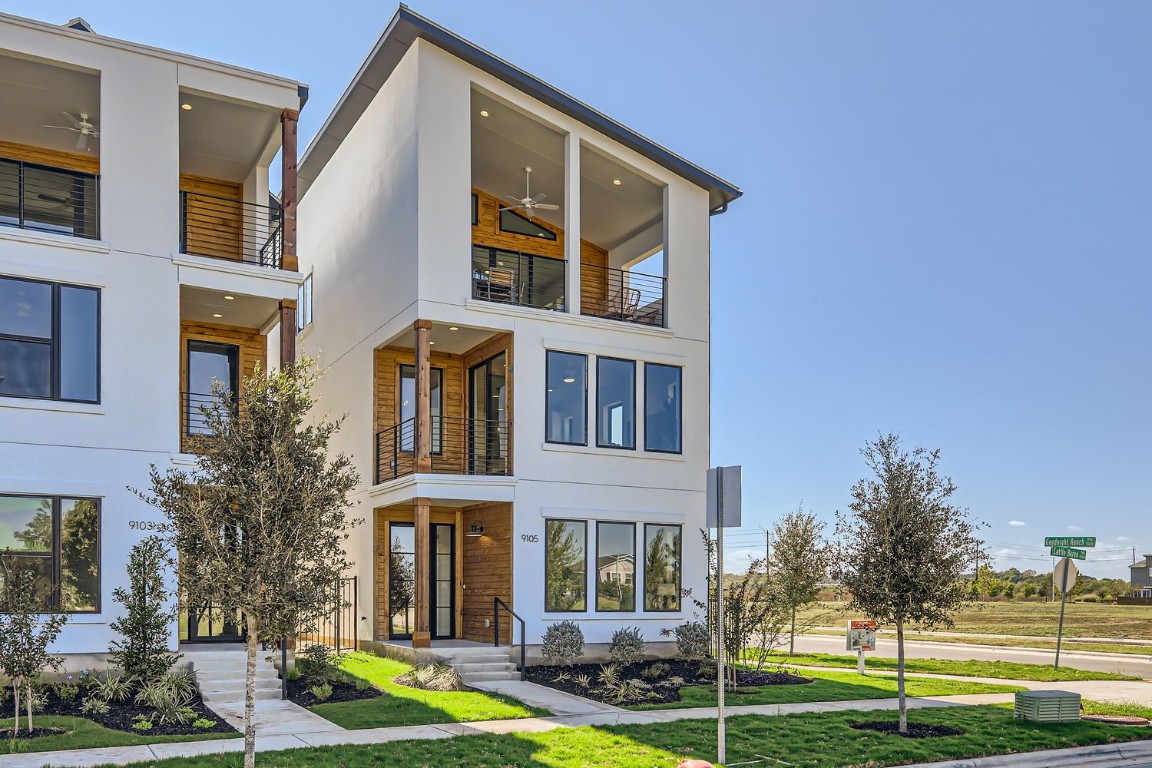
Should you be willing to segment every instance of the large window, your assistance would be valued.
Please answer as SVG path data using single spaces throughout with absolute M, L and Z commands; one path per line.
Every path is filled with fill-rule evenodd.
M 585 611 L 587 607 L 586 594 L 587 572 L 587 524 L 582 521 L 560 520 L 546 520 L 545 561 L 545 610 L 551 612 Z
M 636 574 L 635 561 L 635 525 L 631 523 L 598 522 L 597 527 L 597 550 L 596 611 L 634 611 Z
M 546 363 L 546 438 L 546 442 L 587 445 L 587 356 L 557 351 L 548 351 Z
M 636 364 L 632 361 L 603 357 L 599 357 L 597 363 L 597 446 L 635 449 L 635 397 L 636 391 L 635 376 Z
M 77 172 L 6 159 L 0 159 L 0 225 L 93 239 L 99 237 L 98 204 L 99 181 L 96 175 Z
M 100 503 L 95 499 L 42 496 L 0 495 L 0 556 L 7 559 L 10 567 L 31 569 L 37 576 L 37 596 L 44 607 L 69 612 L 98 612 L 100 608 L 100 562 L 99 551 Z
M 400 405 L 399 412 L 401 451 L 414 451 L 416 406 L 416 368 L 412 365 L 400 365 Z M 438 455 L 442 453 L 443 418 L 443 368 L 430 368 L 430 402 L 431 452 Z M 409 420 L 414 421 L 411 430 L 402 425 Z
M 500 231 L 534 237 L 552 241 L 558 240 L 556 233 L 536 223 L 527 217 L 510 208 L 501 208 L 499 214 L 499 225 Z
M 681 393 L 682 371 L 680 367 L 649 363 L 645 367 L 645 451 L 680 453 L 682 449 L 682 404 Z
M 388 582 L 389 626 L 389 637 L 393 639 L 411 637 L 415 624 L 415 531 L 413 523 L 389 523 Z
M 46 399 L 91 402 L 99 402 L 99 289 L 4 277 L 0 277 L 0 395 Z
M 645 535 L 644 588 L 644 611 L 679 611 L 681 607 L 681 525 L 646 524 L 644 527 Z

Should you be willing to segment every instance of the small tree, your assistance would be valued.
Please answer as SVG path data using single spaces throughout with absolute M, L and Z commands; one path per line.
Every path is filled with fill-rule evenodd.
M 820 582 L 825 579 L 831 563 L 832 551 L 823 537 L 825 524 L 817 519 L 814 514 L 804 512 L 802 506 L 795 511 L 787 514 L 777 522 L 770 533 L 771 549 L 773 559 L 772 578 L 776 583 L 781 602 L 790 614 L 789 645 L 789 656 L 794 653 L 797 609 L 817 600 Z
M 132 547 L 126 569 L 130 588 L 119 587 L 112 591 L 114 600 L 125 607 L 125 613 L 110 624 L 111 629 L 123 636 L 123 641 L 112 641 L 110 648 L 110 656 L 113 663 L 142 686 L 164 676 L 181 655 L 170 652 L 168 648 L 169 629 L 177 611 L 165 580 L 171 576 L 176 565 L 158 536 L 148 536 Z
M 182 595 L 189 605 L 216 604 L 226 613 L 240 612 L 245 620 L 247 651 L 245 707 L 245 768 L 255 766 L 255 673 L 260 640 L 273 640 L 311 622 L 329 606 L 334 583 L 351 567 L 343 548 L 349 529 L 360 521 L 345 518 L 349 494 L 359 481 L 348 457 L 340 455 L 328 460 L 328 444 L 340 422 L 321 418 L 306 426 L 305 419 L 315 402 L 309 391 L 317 377 L 313 361 L 303 360 L 297 365 L 270 375 L 258 370 L 244 381 L 237 399 L 219 383 L 213 388 L 218 406 L 202 408 L 207 432 L 199 442 L 198 469 L 193 472 L 152 467 L 150 494 L 141 496 L 165 512 L 170 522 L 170 540 L 179 554 L 178 571 Z
M 20 733 L 22 699 L 26 709 L 27 732 L 33 733 L 33 691 L 43 671 L 47 668 L 57 669 L 62 660 L 48 653 L 47 648 L 56 639 L 68 619 L 66 615 L 44 611 L 45 604 L 51 601 L 51 595 L 45 595 L 36 570 L 29 562 L 7 554 L 0 554 L 0 661 L 0 671 L 9 678 L 13 695 L 14 709 L 13 738 Z
M 948 503 L 956 488 L 951 479 L 938 474 L 939 452 L 916 447 L 910 454 L 902 450 L 898 436 L 890 434 L 868 443 L 861 452 L 874 477 L 863 479 L 852 487 L 851 515 L 837 514 L 837 530 L 840 540 L 838 575 L 852 595 L 849 606 L 880 622 L 896 625 L 898 650 L 899 732 L 908 732 L 904 669 L 904 628 L 911 624 L 923 627 L 952 626 L 951 614 L 964 602 L 965 588 L 960 578 L 975 558 L 982 555 L 983 543 L 976 538 L 977 525 L 969 520 L 967 510 Z

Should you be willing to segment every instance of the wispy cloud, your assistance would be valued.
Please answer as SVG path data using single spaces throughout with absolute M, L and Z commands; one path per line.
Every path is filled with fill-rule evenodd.
M 1018 527 L 1022 527 L 1026 525 L 1025 521 L 1014 520 L 1010 520 L 1008 523 L 1009 526 Z
M 1081 532 L 1084 530 L 1082 526 L 1068 525 L 1067 530 L 1071 532 Z
M 1017 550 L 1008 548 L 1003 548 L 994 553 L 998 557 L 1003 557 L 1014 556 L 1019 554 Z
M 1127 542 L 1131 540 L 1130 537 L 1124 536 L 1118 536 L 1115 541 L 1122 542 Z

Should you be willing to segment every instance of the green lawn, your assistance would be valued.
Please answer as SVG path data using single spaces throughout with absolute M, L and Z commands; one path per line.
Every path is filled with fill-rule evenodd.
M 896 678 L 887 676 L 861 676 L 857 673 L 823 672 L 805 672 L 804 676 L 815 679 L 811 684 L 743 687 L 726 695 L 726 704 L 730 706 L 743 705 L 776 704 L 891 698 L 898 696 Z M 1011 686 L 936 679 L 908 678 L 905 683 L 908 697 L 998 693 L 1012 693 L 1023 689 Z M 642 710 L 716 706 L 715 685 L 699 685 L 682 688 L 680 702 L 635 705 L 627 708 Z
M 1056 646 L 1055 640 L 1028 638 L 1008 638 L 991 635 L 986 636 L 978 635 L 955 636 L 927 633 L 907 632 L 906 639 L 940 643 L 997 646 L 1050 650 L 1054 651 Z M 1152 646 L 1127 644 L 1122 641 L 1102 643 L 1073 642 L 1067 641 L 1060 646 L 1064 652 L 1119 653 L 1146 656 L 1152 655 Z M 810 635 L 843 637 L 843 631 L 814 629 L 804 633 Z M 895 632 L 885 630 L 878 633 L 882 639 L 895 639 Z
M 419 690 L 395 683 L 393 679 L 412 668 L 408 664 L 365 653 L 352 653 L 344 658 L 341 668 L 353 676 L 367 681 L 384 692 L 380 698 L 348 702 L 320 704 L 310 707 L 313 712 L 345 728 L 358 729 L 395 726 L 526 718 L 551 715 L 547 711 L 528 706 L 514 699 L 496 694 L 475 692 L 436 692 Z
M 0 719 L 0 754 L 62 750 L 102 747 L 129 746 L 178 741 L 192 741 L 227 738 L 239 738 L 239 734 L 213 733 L 177 736 L 150 736 L 136 732 L 131 733 L 106 728 L 84 718 L 46 715 L 33 718 L 36 727 L 58 727 L 67 729 L 66 733 L 54 736 L 39 737 L 32 740 L 14 740 L 4 737 L 4 731 L 11 732 L 12 719 Z
M 1064 667 L 1055 671 L 1051 665 L 1041 665 L 994 661 L 959 661 L 935 659 L 906 659 L 906 669 L 907 673 L 939 674 L 1047 682 L 1081 681 L 1088 680 L 1138 680 L 1140 677 L 1113 673 L 1088 671 Z M 791 656 L 781 653 L 775 653 L 770 656 L 770 663 L 855 669 L 857 664 L 856 657 L 831 654 L 796 654 Z M 867 656 L 866 669 L 874 671 L 896 671 L 897 659 Z
M 797 768 L 840 768 L 846 765 L 886 766 L 1141 739 L 1148 737 L 1147 729 L 1088 723 L 1041 725 L 1014 720 L 1010 707 L 983 706 L 921 710 L 910 713 L 912 721 L 947 724 L 964 729 L 965 735 L 917 740 L 850 729 L 852 722 L 896 719 L 895 712 L 810 713 L 778 717 L 739 716 L 728 721 L 728 759 L 731 764 L 766 756 L 784 760 Z M 443 740 L 396 742 L 375 745 L 306 749 L 262 754 L 259 761 L 282 768 L 374 768 L 381 765 L 402 765 L 414 768 L 560 768 L 568 765 L 583 768 L 672 768 L 678 759 L 689 757 L 714 759 L 716 728 L 714 720 L 695 720 L 643 725 L 566 729 L 537 733 L 467 736 Z M 238 756 L 231 754 L 152 762 L 154 768 L 228 768 L 237 764 Z

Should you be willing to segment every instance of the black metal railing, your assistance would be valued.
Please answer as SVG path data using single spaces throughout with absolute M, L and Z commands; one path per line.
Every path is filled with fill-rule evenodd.
M 565 260 L 506 250 L 474 245 L 472 251 L 472 298 L 486 301 L 560 311 L 565 311 Z
M 431 421 L 431 473 L 442 474 L 503 476 L 510 474 L 510 446 L 511 421 L 432 416 Z M 375 482 L 379 483 L 416 472 L 416 425 L 414 417 L 376 433 L 376 453 Z
M 0 159 L 0 225 L 98 240 L 100 235 L 99 218 L 99 177 L 96 175 L 8 159 Z
M 526 622 L 498 597 L 493 596 L 493 638 L 495 647 L 500 647 L 500 609 L 502 608 L 509 613 L 511 617 L 519 622 L 520 628 L 520 661 L 519 668 L 521 681 L 525 679 L 526 661 Z M 510 645 L 513 638 L 510 632 Z
M 196 442 L 211 437 L 209 426 L 209 414 L 218 409 L 227 416 L 234 417 L 238 414 L 238 402 L 230 396 L 210 393 L 180 392 L 181 424 L 181 452 L 197 452 Z
M 182 253 L 245 262 L 271 268 L 280 268 L 282 264 L 282 229 L 279 209 L 238 200 L 186 191 L 180 191 L 180 249 Z
M 666 283 L 665 277 L 585 263 L 581 263 L 581 314 L 647 325 L 663 327 L 665 323 L 664 302 Z
M 338 651 L 354 651 L 359 649 L 356 618 L 358 595 L 358 581 L 356 576 L 338 579 L 331 587 L 326 606 L 320 616 L 298 631 L 296 645 L 299 650 L 311 644 L 324 644 Z

